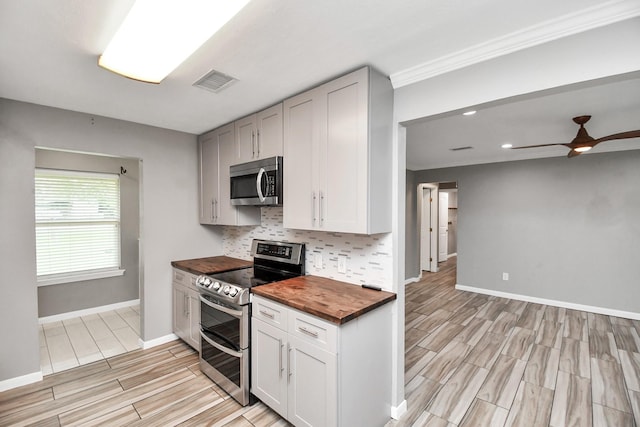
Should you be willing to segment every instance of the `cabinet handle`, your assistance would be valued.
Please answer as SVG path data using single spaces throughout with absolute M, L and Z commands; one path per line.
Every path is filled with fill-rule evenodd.
M 319 207 L 320 227 L 324 226 L 323 225 L 324 218 L 323 215 L 324 195 L 322 191 L 319 192 L 320 196 Z
M 257 148 L 257 156 L 259 159 L 260 155 L 260 132 L 258 129 L 257 134 L 256 144 Z
M 187 295 L 185 294 L 183 294 L 183 317 L 187 317 Z
M 303 327 L 298 327 L 298 330 L 301 332 L 314 338 L 318 338 L 318 332 L 312 331 L 307 329 Z
M 263 310 L 259 310 L 259 313 L 262 315 L 271 319 L 274 319 L 274 315 Z
M 211 218 L 212 222 L 215 221 L 215 199 L 212 199 L 211 202 Z
M 213 209 L 214 213 L 213 219 L 216 223 L 217 222 L 218 216 L 217 210 L 218 203 L 217 199 L 214 199 Z
M 252 133 L 252 158 L 255 158 L 256 150 L 255 135 L 253 131 Z
M 186 316 L 184 317 L 189 317 L 190 315 L 190 297 L 187 295 L 185 295 L 185 312 Z
M 291 370 L 291 351 L 292 349 L 289 343 L 287 343 L 287 381 L 289 384 L 292 373 Z
M 282 375 L 282 374 L 284 370 L 283 361 L 283 357 L 282 353 L 284 345 L 281 339 L 279 339 L 280 352 L 279 353 L 279 375 L 281 379 Z
M 314 190 L 312 193 L 312 225 L 316 226 L 316 218 L 317 220 L 316 213 L 316 194 Z

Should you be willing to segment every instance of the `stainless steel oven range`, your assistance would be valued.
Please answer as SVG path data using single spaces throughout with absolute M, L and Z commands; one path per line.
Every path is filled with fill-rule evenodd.
M 305 274 L 305 244 L 269 241 L 253 239 L 251 251 L 254 261 L 253 267 L 245 268 L 212 275 L 202 275 L 197 278 L 196 285 L 200 291 L 201 331 L 200 369 L 210 378 L 243 406 L 250 404 L 250 335 L 251 305 L 250 300 L 251 288 L 257 286 Z

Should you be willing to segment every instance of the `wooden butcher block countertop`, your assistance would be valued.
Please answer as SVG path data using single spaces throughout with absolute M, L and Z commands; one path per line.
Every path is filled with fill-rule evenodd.
M 219 273 L 253 266 L 253 262 L 225 256 L 215 256 L 211 257 L 193 259 L 176 261 L 172 261 L 171 265 L 176 268 L 198 275 Z
M 253 293 L 326 320 L 336 324 L 343 324 L 360 316 L 378 307 L 396 299 L 396 294 L 384 291 L 380 291 L 363 288 L 359 286 L 317 276 L 308 275 L 293 278 L 252 288 Z

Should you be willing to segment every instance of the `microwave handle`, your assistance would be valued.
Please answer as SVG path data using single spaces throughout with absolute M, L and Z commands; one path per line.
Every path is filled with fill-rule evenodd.
M 266 198 L 263 194 L 261 188 L 262 178 L 265 173 L 265 169 L 264 168 L 260 168 L 260 169 L 257 176 L 256 183 L 257 190 L 257 194 L 260 200 L 260 202 L 265 202 Z

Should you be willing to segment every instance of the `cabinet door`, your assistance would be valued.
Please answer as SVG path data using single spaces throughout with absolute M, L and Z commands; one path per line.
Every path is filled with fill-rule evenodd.
M 319 195 L 315 188 L 317 170 L 315 157 L 319 138 L 318 131 L 318 107 L 317 90 L 312 90 L 284 101 L 283 111 L 284 133 L 284 147 L 283 224 L 285 228 L 304 229 L 315 229 L 319 223 L 318 213 Z
M 367 70 L 363 69 L 323 85 L 323 95 L 326 106 L 321 135 L 321 153 L 317 160 L 320 168 L 320 219 L 322 228 L 328 231 L 351 232 L 366 232 L 368 205 L 367 183 L 368 179 L 368 87 Z
M 189 341 L 189 333 L 190 325 L 189 312 L 188 289 L 175 283 L 173 285 L 173 332 L 179 337 L 185 341 Z
M 251 392 L 283 417 L 287 418 L 287 369 L 285 347 L 287 340 L 287 333 L 256 318 L 252 318 L 251 357 Z
M 229 167 L 233 164 L 238 163 L 234 125 L 233 123 L 219 129 L 217 135 L 219 159 L 219 169 L 218 173 L 219 187 L 217 210 L 217 219 L 216 224 L 231 225 L 237 225 L 237 217 L 236 208 L 231 204 L 230 193 L 230 182 Z
M 337 356 L 299 339 L 295 337 L 289 336 L 288 358 L 289 362 L 288 421 L 297 426 L 337 426 L 337 403 L 338 399 L 337 380 Z
M 240 119 L 235 122 L 235 130 L 238 153 L 239 152 L 238 163 L 247 162 L 257 158 L 257 142 L 256 115 L 254 114 L 247 117 Z
M 256 154 L 255 158 L 265 158 L 283 155 L 283 116 L 282 111 L 283 105 L 280 103 L 256 114 L 257 133 L 256 136 Z
M 193 290 L 189 290 L 188 300 L 189 320 L 189 328 L 188 343 L 195 349 L 199 351 L 200 349 L 200 304 L 199 293 Z
M 199 184 L 200 196 L 200 200 L 199 219 L 201 224 L 213 224 L 215 220 L 215 206 L 218 196 L 218 154 L 217 133 L 214 131 L 201 136 L 199 140 L 199 166 L 200 180 Z

